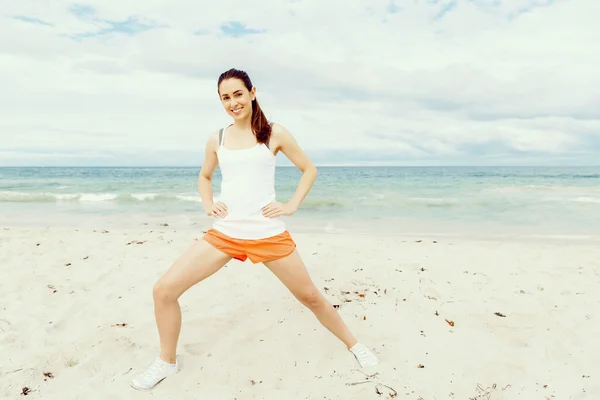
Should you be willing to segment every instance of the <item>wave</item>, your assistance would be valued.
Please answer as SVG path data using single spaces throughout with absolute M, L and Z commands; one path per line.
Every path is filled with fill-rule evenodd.
M 576 197 L 578 198 L 570 199 L 570 200 L 575 202 L 586 203 L 593 203 L 600 204 L 600 198 L 596 197 Z
M 434 198 L 424 197 L 409 197 L 405 199 L 415 203 L 419 203 L 433 206 L 437 206 L 452 205 L 456 204 L 460 201 L 455 198 L 448 198 L 438 197 Z
M 171 201 L 176 200 L 201 202 L 200 196 L 185 195 L 177 194 L 141 193 L 133 193 L 129 194 L 119 193 L 73 193 L 27 192 L 5 191 L 0 191 L 0 202 L 68 202 L 72 201 L 85 202 L 108 202 L 112 201 L 125 202 Z

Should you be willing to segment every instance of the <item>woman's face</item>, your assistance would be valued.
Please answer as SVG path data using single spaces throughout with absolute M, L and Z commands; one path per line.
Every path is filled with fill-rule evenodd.
M 250 118 L 252 114 L 252 102 L 255 98 L 255 88 L 252 88 L 252 91 L 248 91 L 242 80 L 234 78 L 223 80 L 219 87 L 219 92 L 222 103 L 227 113 L 236 120 Z

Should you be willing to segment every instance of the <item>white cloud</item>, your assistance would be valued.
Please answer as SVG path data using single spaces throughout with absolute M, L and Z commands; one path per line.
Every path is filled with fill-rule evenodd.
M 290 129 L 303 147 L 321 163 L 372 160 L 379 155 L 399 163 L 486 163 L 486 156 L 490 163 L 599 163 L 600 155 L 600 55 L 596 48 L 600 40 L 600 3 L 594 0 L 509 0 L 372 1 L 304 1 L 222 2 L 212 8 L 190 0 L 168 3 L 156 0 L 121 2 L 110 0 L 75 3 L 63 1 L 42 4 L 29 0 L 3 5 L 0 27 L 0 165 L 71 164 L 101 163 L 128 164 L 132 159 L 143 164 L 200 163 L 207 134 L 229 123 L 216 95 L 216 77 L 231 66 L 247 70 L 258 89 L 259 100 L 267 115 Z M 228 38 L 220 27 L 234 20 L 262 33 Z

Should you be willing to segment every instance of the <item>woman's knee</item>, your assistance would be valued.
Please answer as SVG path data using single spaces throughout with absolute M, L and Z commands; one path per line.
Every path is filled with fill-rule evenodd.
M 307 290 L 297 295 L 298 300 L 304 305 L 310 309 L 314 310 L 322 308 L 326 303 L 325 299 L 319 291 L 315 288 Z
M 155 283 L 153 290 L 153 297 L 156 302 L 166 303 L 177 300 L 178 296 L 173 285 L 168 284 L 170 283 L 160 280 Z

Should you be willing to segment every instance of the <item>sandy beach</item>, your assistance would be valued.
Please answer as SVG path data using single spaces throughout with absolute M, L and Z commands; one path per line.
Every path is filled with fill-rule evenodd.
M 149 226 L 143 230 L 8 227 L 0 229 L 0 257 L 2 276 L 0 283 L 0 398 L 5 399 L 296 399 L 489 399 L 596 399 L 600 397 L 597 357 L 600 351 L 598 322 L 600 249 L 597 241 L 557 240 L 536 241 L 386 236 L 362 236 L 354 234 L 296 233 L 295 238 L 313 278 L 362 342 L 375 350 L 382 362 L 377 369 L 361 372 L 351 354 L 303 308 L 262 264 L 231 262 L 219 272 L 182 296 L 183 327 L 179 347 L 182 369 L 149 392 L 139 392 L 129 388 L 129 379 L 148 365 L 157 354 L 158 338 L 153 316 L 152 285 L 198 234 L 165 226 Z

